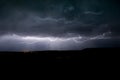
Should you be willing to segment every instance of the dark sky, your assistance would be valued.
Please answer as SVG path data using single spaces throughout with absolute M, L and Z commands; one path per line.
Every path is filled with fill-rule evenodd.
M 26 49 L 31 50 L 62 49 L 70 49 L 68 50 L 75 49 L 80 49 L 90 47 L 118 47 L 120 46 L 120 42 L 119 38 L 120 34 L 120 9 L 119 0 L 0 0 L 0 50 L 24 50 Z M 34 44 L 28 45 L 29 39 L 28 40 L 26 44 L 22 42 L 26 42 L 20 38 L 25 37 L 28 36 L 34 38 L 39 37 L 39 39 L 42 35 L 42 38 L 49 37 L 54 37 L 63 38 L 67 41 L 62 41 L 58 40 L 56 44 L 56 42 L 48 43 L 49 39 L 48 41 L 38 41 Z M 74 42 L 73 38 L 80 36 L 84 39 L 82 39 L 83 43 L 78 43 Z M 12 36 L 10 35 L 12 34 L 17 35 L 19 39 L 16 39 L 16 36 Z M 35 41 L 35 39 L 33 39 L 30 43 Z M 9 37 L 11 36 L 11 39 L 7 38 L 5 37 Z M 70 38 L 73 40 L 68 40 L 66 39 Z M 99 35 L 100 37 L 103 36 L 99 40 Z M 52 49 L 50 45 L 50 43 L 52 45 Z M 86 42 L 84 44 L 84 41 L 88 41 Z

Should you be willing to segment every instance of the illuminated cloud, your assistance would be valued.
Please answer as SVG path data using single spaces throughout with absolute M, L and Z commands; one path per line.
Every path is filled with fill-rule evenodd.
M 12 51 L 13 50 L 18 51 L 31 50 L 29 51 L 36 50 L 67 50 L 71 49 L 70 50 L 74 49 L 76 50 L 83 49 L 82 46 L 85 46 L 84 43 L 94 40 L 97 40 L 102 39 L 102 40 L 106 39 L 110 39 L 110 37 L 108 37 L 105 35 L 110 33 L 104 33 L 104 34 L 91 37 L 80 36 L 68 37 L 50 37 L 32 36 L 16 35 L 18 34 L 4 35 L 0 37 L 1 42 L 0 40 L 1 47 L 0 45 L 0 51 L 2 50 L 6 50 L 10 51 L 8 50 Z M 1 48 L 4 47 L 4 43 L 5 44 L 9 44 L 5 46 L 6 48 L 5 49 Z M 87 49 L 87 46 L 86 47 Z M 73 48 L 74 47 L 76 48 Z

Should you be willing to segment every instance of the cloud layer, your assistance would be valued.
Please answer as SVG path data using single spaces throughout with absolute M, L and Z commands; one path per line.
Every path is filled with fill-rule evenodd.
M 24 49 L 35 50 L 62 49 L 80 49 L 90 47 L 98 47 L 96 46 L 106 47 L 119 46 L 120 26 L 120 10 L 119 1 L 115 0 L 63 0 L 13 0 L 0 0 L 0 50 L 26 50 Z M 53 41 L 55 40 L 58 42 L 51 42 L 51 37 Z M 9 35 L 14 34 L 18 36 L 11 36 Z M 27 37 L 25 36 L 30 36 L 28 37 L 23 39 L 23 37 Z M 32 43 L 35 42 L 34 44 L 29 44 Z M 29 39 L 30 40 L 25 40 L 25 39 Z M 112 43 L 112 42 L 116 42 L 117 43 Z M 66 41 L 61 41 L 64 40 Z

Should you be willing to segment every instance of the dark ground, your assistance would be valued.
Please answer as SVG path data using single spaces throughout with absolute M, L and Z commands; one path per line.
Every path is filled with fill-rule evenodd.
M 105 62 L 109 63 L 107 62 L 113 62 L 113 64 L 115 60 L 115 62 L 117 61 L 118 63 L 119 59 L 120 48 L 97 48 L 99 49 L 95 48 L 96 49 L 92 48 L 94 49 L 85 49 L 80 51 L 76 50 L 78 51 L 44 51 L 28 52 L 0 52 L 0 62 L 3 63 L 18 63 L 16 64 L 23 63 L 39 63 L 43 62 L 47 63 L 54 62 L 71 63 L 85 63 L 83 62 L 92 63 Z

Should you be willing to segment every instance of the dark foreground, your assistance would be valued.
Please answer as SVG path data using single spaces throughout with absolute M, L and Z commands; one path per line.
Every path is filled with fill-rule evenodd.
M 101 48 L 97 49 L 87 49 L 79 51 L 80 50 L 74 51 L 44 51 L 28 52 L 0 52 L 0 62 L 3 63 L 19 63 L 17 64 L 22 63 L 38 63 L 45 62 L 43 63 L 48 62 L 48 63 L 51 62 L 56 62 L 71 63 L 78 63 L 91 62 L 89 63 L 93 62 L 96 63 L 100 61 L 104 61 L 102 62 L 107 61 L 107 62 L 116 61 L 120 61 L 118 60 L 119 58 L 120 48 Z

